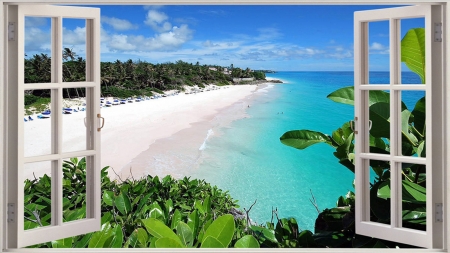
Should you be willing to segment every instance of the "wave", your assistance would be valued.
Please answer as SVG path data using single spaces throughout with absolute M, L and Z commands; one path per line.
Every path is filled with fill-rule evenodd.
M 214 132 L 212 129 L 209 129 L 205 139 L 204 140 L 202 144 L 199 149 L 199 151 L 201 151 L 205 149 L 206 147 L 206 142 L 211 135 L 215 133 Z

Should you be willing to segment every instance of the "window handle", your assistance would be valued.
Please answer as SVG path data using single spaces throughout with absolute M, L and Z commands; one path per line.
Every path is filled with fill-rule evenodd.
M 98 132 L 102 131 L 101 130 L 104 126 L 105 121 L 104 117 L 101 117 L 101 114 L 97 114 L 97 118 L 100 119 L 101 119 L 101 126 L 98 128 L 97 129 Z
M 352 131 L 356 134 L 358 134 L 358 131 L 355 130 L 356 126 L 356 122 L 358 118 L 359 117 L 355 117 L 353 121 L 352 119 L 349 123 L 350 123 L 350 127 Z
M 358 134 L 357 130 L 356 132 L 355 130 L 354 123 L 356 127 L 356 123 L 355 123 L 358 118 L 356 117 L 355 116 L 355 120 L 352 120 L 348 123 L 350 123 L 350 127 L 352 131 L 356 134 Z M 369 120 L 369 130 L 371 130 L 372 126 L 372 122 L 373 121 Z

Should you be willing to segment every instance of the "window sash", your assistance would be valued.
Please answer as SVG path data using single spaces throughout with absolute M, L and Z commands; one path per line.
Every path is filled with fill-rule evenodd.
M 355 63 L 355 117 L 357 134 L 355 140 L 355 175 L 356 197 L 355 219 L 356 233 L 364 235 L 429 248 L 443 248 L 443 223 L 434 222 L 435 203 L 443 203 L 442 182 L 443 175 L 442 160 L 444 147 L 441 136 L 437 133 L 442 132 L 443 115 L 439 107 L 443 102 L 442 75 L 437 71 L 442 70 L 442 44 L 437 44 L 432 41 L 434 28 L 432 23 L 441 21 L 440 6 L 421 5 L 417 6 L 384 9 L 356 12 L 354 17 Z M 426 49 L 426 80 L 424 85 L 409 85 L 400 84 L 400 73 L 401 69 L 400 54 L 400 32 L 399 19 L 425 17 Z M 401 145 L 401 119 L 400 106 L 401 100 L 400 91 L 423 90 L 426 94 L 426 131 L 427 141 L 426 158 L 404 157 L 399 152 Z M 401 203 L 402 199 L 401 168 L 398 166 L 399 162 L 409 162 L 426 165 L 427 180 L 427 198 L 426 202 L 427 220 L 426 232 L 401 227 Z M 390 41 L 390 85 L 377 84 L 373 85 L 368 83 L 368 22 L 380 21 L 389 19 Z M 369 153 L 369 121 L 368 94 L 369 90 L 390 90 L 390 155 Z M 391 165 L 391 224 L 387 225 L 370 221 L 370 200 L 369 159 L 389 161 Z
M 7 104 L 16 104 L 8 109 L 9 118 L 7 134 L 8 138 L 7 150 L 15 150 L 7 156 L 8 180 L 8 203 L 14 204 L 15 213 L 12 221 L 7 223 L 8 242 L 7 248 L 18 248 L 100 230 L 101 185 L 100 180 L 100 133 L 96 127 L 99 123 L 100 73 L 100 10 L 95 8 L 74 7 L 41 5 L 20 5 L 18 6 L 8 6 L 8 22 L 14 22 L 16 27 L 16 40 L 8 43 L 8 65 L 13 67 L 8 68 L 8 78 L 11 89 L 9 94 L 12 99 Z M 50 17 L 52 21 L 51 73 L 51 83 L 35 85 L 24 83 L 24 27 L 25 16 Z M 50 120 L 51 124 L 51 154 L 31 157 L 25 157 L 23 144 L 24 124 L 23 120 L 24 104 L 24 92 L 29 89 L 51 89 L 51 105 L 52 115 Z M 51 199 L 51 224 L 45 227 L 28 230 L 24 230 L 24 199 L 23 166 L 28 162 L 51 161 Z M 86 87 L 86 149 L 75 152 L 63 152 L 62 147 L 62 107 L 63 88 Z M 62 75 L 63 62 L 62 23 L 63 18 L 86 19 L 86 82 L 63 82 Z M 81 156 L 86 157 L 86 218 L 77 221 L 63 222 L 62 169 L 63 159 Z

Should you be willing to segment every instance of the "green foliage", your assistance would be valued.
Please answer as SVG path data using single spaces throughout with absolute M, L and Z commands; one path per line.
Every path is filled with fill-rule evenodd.
M 102 182 L 101 230 L 96 232 L 32 246 L 36 247 L 137 247 L 199 247 L 207 245 L 215 246 L 213 238 L 225 247 L 233 245 L 241 237 L 243 221 L 237 221 L 241 228 L 235 230 L 235 223 L 233 218 L 228 212 L 233 208 L 238 207 L 237 202 L 231 198 L 229 194 L 201 180 L 186 178 L 176 180 L 168 176 L 161 178 L 148 176 L 139 180 L 129 179 L 122 182 L 111 181 L 107 172 L 108 166 L 101 170 Z M 86 218 L 86 159 L 73 158 L 63 163 L 63 215 L 64 221 L 71 221 Z M 37 179 L 31 180 L 27 179 L 24 183 L 24 203 L 26 208 L 25 217 L 25 229 L 32 229 L 50 224 L 51 200 L 50 201 L 51 178 L 45 175 Z M 205 240 L 209 241 L 202 245 Z
M 401 61 L 404 62 L 409 69 L 419 75 L 421 79 L 422 83 L 425 83 L 425 28 L 416 28 L 414 29 L 410 29 L 404 37 L 401 42 Z

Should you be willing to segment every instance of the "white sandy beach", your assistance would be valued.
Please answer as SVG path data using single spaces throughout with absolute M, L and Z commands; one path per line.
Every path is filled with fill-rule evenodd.
M 144 162 L 142 156 L 156 141 L 166 139 L 183 130 L 190 129 L 198 129 L 198 135 L 201 141 L 208 132 L 208 126 L 201 127 L 198 123 L 212 120 L 220 111 L 250 96 L 258 86 L 254 85 L 238 85 L 200 93 L 187 95 L 183 93 L 174 96 L 131 103 L 101 109 L 101 113 L 105 120 L 105 125 L 102 131 L 101 166 L 110 166 L 120 175 L 127 178 L 131 167 L 134 178 L 139 177 L 151 172 L 144 169 L 145 166 L 139 166 Z M 50 121 L 45 119 L 38 119 L 34 118 L 33 122 L 25 122 L 25 156 L 41 155 L 50 153 Z M 78 112 L 63 116 L 63 152 L 81 150 L 85 145 L 84 112 Z M 25 177 L 29 178 L 33 177 L 33 171 L 37 177 L 48 172 L 49 164 L 42 163 L 38 164 L 28 164 L 25 168 Z M 177 136 L 179 144 L 192 142 L 194 134 L 190 133 L 185 138 Z M 168 146 L 161 146 L 162 142 L 155 146 L 159 151 L 164 152 L 172 148 Z M 178 174 L 175 172 L 160 171 L 156 174 Z M 110 176 L 115 177 L 111 169 Z

